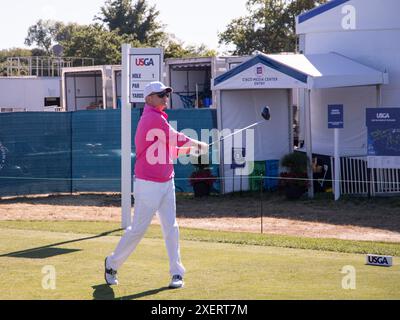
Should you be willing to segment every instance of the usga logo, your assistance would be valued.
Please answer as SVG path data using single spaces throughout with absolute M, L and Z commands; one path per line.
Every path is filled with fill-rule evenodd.
M 367 265 L 380 266 L 391 267 L 392 265 L 393 259 L 391 256 L 387 256 L 373 255 L 369 254 L 371 255 L 367 255 Z
M 390 119 L 390 114 L 388 113 L 377 113 L 377 119 Z
M 154 60 L 151 58 L 136 58 L 135 60 L 136 66 L 154 66 Z
M 259 65 L 258 67 L 257 65 L 255 72 L 256 70 L 256 76 L 263 76 L 265 72 L 264 69 L 264 67 Z

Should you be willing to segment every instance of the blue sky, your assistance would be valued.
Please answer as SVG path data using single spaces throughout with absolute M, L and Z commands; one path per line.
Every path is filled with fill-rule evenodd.
M 247 14 L 245 6 L 246 0 L 146 0 L 151 4 L 156 4 L 157 9 L 161 12 L 160 17 L 161 22 L 166 25 L 165 31 L 172 33 L 186 44 L 193 44 L 198 45 L 202 43 L 206 44 L 209 48 L 222 50 L 226 48 L 218 48 L 218 40 L 217 33 L 224 31 L 228 23 L 233 19 Z M 16 47 L 25 47 L 24 42 L 28 28 L 40 19 L 50 19 L 68 22 L 76 22 L 82 24 L 88 24 L 93 21 L 93 17 L 100 12 L 100 7 L 105 4 L 105 0 L 0 0 L 0 9 L 2 15 L 0 22 L 0 49 Z

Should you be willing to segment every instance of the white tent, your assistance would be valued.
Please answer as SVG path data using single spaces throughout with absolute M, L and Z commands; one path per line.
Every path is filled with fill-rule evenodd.
M 266 55 L 261 53 L 213 80 L 213 90 L 217 91 L 218 103 L 218 126 L 220 131 L 228 128 L 232 130 L 245 127 L 251 123 L 259 121 L 261 108 L 267 105 L 271 108 L 272 119 L 269 123 L 258 126 L 255 132 L 254 160 L 278 159 L 283 155 L 292 150 L 292 139 L 291 134 L 292 114 L 289 110 L 292 103 L 292 89 L 304 89 L 305 102 L 306 135 L 305 140 L 308 156 L 311 160 L 312 153 L 311 132 L 310 99 L 312 89 L 322 89 L 361 86 L 378 86 L 388 82 L 387 74 L 364 65 L 336 53 L 306 55 L 298 54 Z M 227 158 L 231 156 L 230 150 L 223 145 L 221 155 L 221 176 L 226 177 L 233 175 L 229 165 L 225 165 Z M 222 192 L 229 192 L 233 187 L 228 178 L 222 185 Z M 310 166 L 309 171 L 309 177 L 313 176 Z M 309 194 L 313 194 L 312 188 Z
M 308 55 L 298 54 L 259 54 L 253 58 L 220 76 L 214 80 L 214 90 L 260 89 L 285 88 L 301 88 L 314 89 L 374 85 L 387 83 L 388 79 L 387 74 L 371 68 L 339 54 L 335 53 L 328 53 L 324 54 L 312 54 Z M 264 74 L 258 74 L 253 71 L 258 67 L 264 68 Z

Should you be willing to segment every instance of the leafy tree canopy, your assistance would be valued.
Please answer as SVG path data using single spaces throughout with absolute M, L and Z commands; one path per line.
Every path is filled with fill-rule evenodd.
M 37 55 L 52 55 L 52 47 L 56 44 L 62 45 L 64 49 L 63 56 L 94 58 L 96 64 L 121 64 L 121 47 L 122 43 L 128 43 L 135 47 L 163 47 L 165 52 L 165 58 L 174 58 L 205 56 L 215 56 L 217 52 L 208 48 L 204 45 L 196 46 L 185 46 L 183 42 L 176 39 L 172 34 L 168 34 L 163 31 L 163 26 L 158 20 L 159 13 L 154 6 L 149 6 L 145 0 L 106 0 L 105 4 L 101 9 L 101 14 L 93 19 L 99 22 L 88 25 L 81 25 L 74 23 L 66 24 L 60 21 L 46 20 L 38 20 L 36 24 L 30 27 L 25 42 L 29 46 L 38 46 L 34 50 Z
M 128 35 L 140 43 L 154 46 L 166 39 L 167 35 L 163 30 L 164 26 L 158 20 L 160 12 L 156 8 L 156 6 L 149 6 L 146 0 L 107 0 L 101 10 L 100 16 L 94 18 L 100 20 L 107 26 L 110 31 L 114 31 L 119 35 Z
M 293 52 L 296 48 L 295 17 L 302 13 L 311 9 L 318 5 L 325 3 L 328 0 L 248 0 L 246 4 L 248 15 L 234 19 L 228 25 L 225 31 L 219 34 L 219 44 L 232 45 L 236 46 L 232 53 L 238 55 L 243 55 L 250 54 L 257 50 L 263 52 L 269 53 L 286 52 Z

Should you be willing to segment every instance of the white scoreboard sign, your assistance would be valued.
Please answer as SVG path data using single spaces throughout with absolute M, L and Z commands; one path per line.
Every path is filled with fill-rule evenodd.
M 129 94 L 130 98 L 129 99 L 130 103 L 136 103 L 145 102 L 144 91 L 144 87 L 149 83 L 155 81 L 162 81 L 163 50 L 159 48 L 131 48 L 129 56 L 129 86 L 130 90 Z

